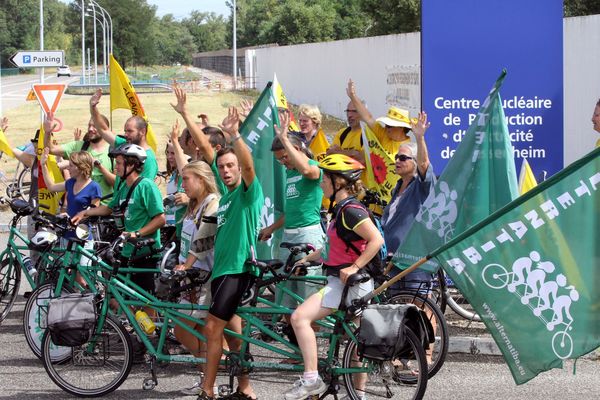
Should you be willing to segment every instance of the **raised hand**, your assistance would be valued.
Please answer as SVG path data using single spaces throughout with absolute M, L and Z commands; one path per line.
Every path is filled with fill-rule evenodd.
M 239 114 L 236 107 L 229 107 L 228 114 L 224 119 L 222 123 L 218 126 L 224 134 L 227 141 L 229 142 L 238 135 L 239 123 Z
M 82 130 L 79 128 L 75 128 L 73 134 L 74 140 L 77 141 L 82 140 Z
M 0 130 L 4 131 L 5 133 L 8 128 L 8 119 L 7 117 L 3 117 L 0 121 Z
M 346 92 L 349 98 L 352 99 L 356 97 L 356 90 L 354 82 L 353 83 L 352 79 L 349 79 L 346 90 Z
M 54 120 L 54 114 L 51 112 L 49 112 L 45 115 L 43 123 L 43 128 L 45 133 L 48 134 L 52 133 L 55 128 L 57 127 L 58 123 L 58 122 Z
M 254 104 L 251 100 L 242 99 L 240 103 L 240 109 L 241 109 L 240 113 L 239 113 L 241 117 L 246 118 L 249 114 L 254 106 Z
M 419 114 L 416 122 L 411 122 L 411 130 L 415 136 L 416 138 L 420 138 L 424 137 L 425 131 L 429 128 L 430 124 L 427 120 L 427 114 L 424 112 L 419 113 Z
M 172 143 L 173 143 L 177 142 L 179 137 L 180 131 L 180 127 L 179 120 L 176 119 L 175 123 L 174 124 L 171 129 L 170 134 L 170 139 Z
M 180 114 L 184 114 L 187 110 L 186 109 L 186 103 L 187 99 L 186 97 L 186 93 L 184 89 L 178 86 L 174 86 L 173 91 L 175 95 L 177 100 L 177 104 L 170 103 L 170 104 L 176 112 Z
M 96 107 L 99 103 L 102 96 L 102 89 L 100 88 L 98 88 L 95 93 L 91 96 L 90 101 L 90 106 L 92 107 Z
M 278 136 L 280 139 L 284 139 L 288 137 L 289 125 L 290 119 L 289 112 L 286 110 L 279 110 L 279 120 L 280 124 L 279 126 L 275 125 L 274 127 L 277 138 Z

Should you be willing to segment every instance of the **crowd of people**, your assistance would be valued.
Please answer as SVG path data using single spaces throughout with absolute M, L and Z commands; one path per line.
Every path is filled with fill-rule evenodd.
M 245 101 L 239 108 L 231 107 L 220 125 L 211 127 L 205 114 L 196 120 L 188 108 L 186 93 L 182 88 L 174 87 L 175 102 L 170 104 L 186 125 L 183 130 L 177 121 L 169 132 L 165 150 L 167 179 L 165 196 L 154 181 L 160 169 L 156 155 L 147 141 L 148 125 L 143 118 L 133 116 L 125 121 L 122 136 L 114 133 L 106 117 L 97 109 L 103 92 L 99 89 L 89 98 L 90 118 L 84 138 L 57 145 L 50 137 L 57 124 L 51 112 L 44 120 L 44 150 L 39 162 L 48 191 L 67 193 L 60 212 L 68 214 L 74 224 L 93 216 L 113 216 L 122 222 L 125 235 L 130 238 L 154 238 L 154 248 L 145 248 L 131 265 L 136 269 L 157 265 L 161 229 L 172 232 L 169 236 L 177 245 L 177 270 L 198 269 L 211 278 L 209 282 L 183 295 L 180 302 L 206 305 L 208 310 L 191 312 L 194 317 L 205 319 L 205 326 L 191 326 L 207 338 L 205 343 L 185 329 L 177 328 L 174 335 L 192 355 L 206 358 L 206 364 L 200 366 L 201 379 L 183 392 L 205 400 L 216 398 L 214 388 L 223 349 L 240 350 L 241 341 L 224 335 L 225 328 L 241 333 L 242 321 L 235 313 L 242 296 L 258 273 L 249 261 L 258 242 L 268 240 L 280 229 L 284 242 L 312 244 L 316 251 L 297 261 L 318 261 L 322 266 L 308 268 L 308 275 L 327 275 L 325 287 L 300 281 L 291 281 L 282 284 L 305 300 L 300 304 L 279 290 L 276 294 L 282 305 L 294 310 L 287 322 L 294 328 L 290 338 L 301 350 L 304 363 L 304 375 L 284 395 L 287 400 L 303 399 L 324 393 L 327 387 L 318 373 L 317 344 L 313 322 L 329 315 L 339 307 L 344 286 L 349 277 L 363 269 L 384 244 L 392 254 L 401 245 L 413 220 L 437 181 L 429 159 L 425 135 L 429 125 L 424 111 L 412 119 L 407 111 L 392 106 L 384 117 L 374 118 L 357 94 L 355 84 L 350 79 L 346 89 L 349 101 L 346 107 L 347 126 L 336 133 L 327 151 L 317 162 L 310 146 L 322 130 L 320 112 L 316 106 L 302 105 L 298 116 L 299 132 L 290 130 L 291 116 L 287 110 L 279 110 L 279 121 L 271 147 L 272 155 L 286 170 L 284 213 L 269 226 L 261 226 L 260 217 L 264 201 L 262 187 L 257 177 L 251 151 L 240 134 L 239 126 L 253 105 Z M 395 171 L 399 178 L 388 205 L 379 211 L 383 235 L 374 223 L 370 209 L 355 200 L 364 194 L 365 158 L 361 121 L 371 130 L 381 145 L 395 160 Z M 248 375 L 241 375 L 231 399 L 256 399 Z M 422 287 L 432 281 L 431 274 L 417 270 L 399 282 L 399 286 Z M 35 144 L 15 149 L 15 155 L 36 172 Z M 60 183 L 54 181 L 48 167 L 49 155 L 59 156 L 66 180 Z M 149 292 L 154 292 L 154 275 L 146 273 L 132 274 L 132 281 Z M 351 287 L 347 301 L 360 297 L 373 289 L 373 280 Z M 594 129 L 600 133 L 600 99 L 592 117 Z M 131 256 L 134 246 L 126 244 L 120 256 L 125 260 Z M 290 252 L 282 247 L 276 256 L 285 262 Z M 323 226 L 323 210 L 329 214 L 328 223 Z M 7 119 L 2 119 L 3 129 L 7 129 Z

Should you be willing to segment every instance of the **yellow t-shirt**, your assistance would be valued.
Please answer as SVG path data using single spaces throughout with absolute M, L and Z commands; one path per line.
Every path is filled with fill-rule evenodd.
M 410 142 L 410 137 L 403 141 L 395 141 L 389 138 L 386 133 L 385 128 L 380 125 L 382 124 L 376 123 L 372 130 L 374 134 L 375 134 L 381 145 L 386 151 L 389 154 L 393 157 L 397 154 L 400 145 Z
M 343 128 L 339 130 L 336 134 L 333 139 L 332 145 L 336 145 L 345 150 L 353 150 L 362 151 L 362 146 L 361 141 L 362 131 L 359 126 L 359 128 L 350 130 L 345 136 L 342 144 L 341 139 L 342 133 L 348 128 Z

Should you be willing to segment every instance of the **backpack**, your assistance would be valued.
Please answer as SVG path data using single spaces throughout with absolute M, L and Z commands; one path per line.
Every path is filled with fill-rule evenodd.
M 341 202 L 338 206 L 336 214 L 336 232 L 338 236 L 346 245 L 350 249 L 356 254 L 360 256 L 361 252 L 359 250 L 353 243 L 354 242 L 361 239 L 361 237 L 351 230 L 344 229 L 341 223 L 337 224 L 341 219 L 340 214 L 348 207 L 360 208 L 368 213 L 369 217 L 380 233 L 383 238 L 383 230 L 380 221 L 374 217 L 373 213 L 357 200 L 353 197 L 350 198 Z M 377 281 L 381 281 L 386 279 L 384 274 L 385 266 L 385 261 L 387 257 L 387 248 L 384 241 L 384 243 L 377 254 L 373 257 L 365 267 L 370 276 Z
M 344 129 L 344 130 L 340 135 L 340 147 L 343 148 L 343 144 L 347 136 L 352 129 L 349 125 L 348 127 Z M 360 140 L 361 148 L 363 145 L 363 137 L 361 134 Z

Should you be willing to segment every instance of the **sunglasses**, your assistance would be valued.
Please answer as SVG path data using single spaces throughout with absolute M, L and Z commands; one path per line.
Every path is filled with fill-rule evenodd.
M 395 160 L 398 161 L 403 161 L 414 160 L 414 158 L 413 157 L 402 154 L 398 155 L 398 154 L 395 156 Z

